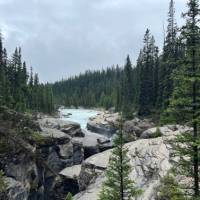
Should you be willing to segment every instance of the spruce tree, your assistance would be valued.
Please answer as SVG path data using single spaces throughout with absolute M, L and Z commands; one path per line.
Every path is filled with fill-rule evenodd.
M 168 21 L 167 32 L 164 44 L 163 53 L 161 59 L 161 64 L 159 70 L 159 90 L 158 94 L 157 103 L 161 108 L 166 108 L 169 104 L 169 100 L 172 94 L 173 90 L 173 80 L 172 76 L 173 70 L 175 70 L 177 65 L 178 55 L 178 47 L 177 34 L 177 30 L 178 30 L 175 18 L 175 13 L 174 0 L 170 0 L 169 10 L 168 15 Z
M 192 186 L 194 191 L 193 195 L 195 199 L 200 197 L 199 188 L 199 145 L 200 137 L 199 133 L 200 121 L 199 114 L 200 104 L 200 100 L 199 96 L 200 92 L 200 48 L 199 50 L 200 42 L 200 38 L 199 19 L 200 13 L 198 0 L 190 0 L 187 5 L 188 5 L 188 11 L 183 15 L 186 19 L 186 23 L 182 29 L 182 39 L 186 46 L 185 57 L 180 65 L 174 73 L 174 89 L 172 98 L 170 104 L 169 108 L 165 114 L 171 121 L 175 121 L 177 123 L 183 123 L 188 125 L 192 127 L 191 132 L 179 135 L 174 139 L 173 145 L 177 155 L 181 158 L 177 163 L 176 172 L 189 177 L 193 177 L 193 186 Z
M 167 174 L 166 176 L 161 179 L 160 184 L 156 189 L 157 193 L 155 200 L 188 200 L 188 199 L 185 195 L 183 191 L 180 187 L 179 183 L 175 180 L 174 176 L 170 174 Z
M 65 200 L 73 200 L 72 194 L 69 192 L 67 195 L 67 196 Z
M 129 177 L 129 175 L 131 171 L 130 161 L 127 154 L 129 150 L 123 145 L 125 144 L 124 139 L 122 128 L 122 122 L 121 120 L 120 125 L 119 132 L 117 136 L 114 141 L 114 145 L 115 147 L 112 152 L 112 154 L 110 158 L 109 165 L 106 172 L 106 181 L 104 182 L 102 190 L 99 195 L 99 200 L 130 200 L 134 197 L 136 197 L 140 195 L 141 194 L 141 190 L 137 189 L 134 184 L 134 180 L 133 182 Z
M 131 61 L 129 56 L 127 56 L 126 63 L 124 69 L 124 73 L 122 87 L 122 91 L 123 106 L 122 104 L 123 117 L 125 117 L 127 119 L 132 118 L 133 108 L 133 99 L 134 99 L 133 95 L 134 90 L 133 89 L 133 71 Z
M 0 105 L 3 104 L 4 90 L 4 81 L 5 77 L 3 65 L 3 49 L 2 36 L 0 32 Z
M 158 49 L 155 45 L 155 41 L 153 36 L 151 34 L 149 29 L 147 29 L 144 38 L 144 47 L 140 54 L 139 71 L 139 92 L 138 103 L 139 109 L 138 114 L 141 115 L 148 115 L 152 112 L 151 111 L 155 104 L 157 92 L 158 87 L 156 82 L 158 74 Z

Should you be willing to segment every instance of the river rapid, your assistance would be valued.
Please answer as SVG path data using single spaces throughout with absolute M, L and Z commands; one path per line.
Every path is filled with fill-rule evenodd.
M 88 118 L 95 117 L 99 112 L 100 114 L 100 111 L 87 109 L 61 109 L 59 110 L 60 112 L 60 118 L 63 120 L 69 121 L 76 122 L 80 124 L 82 129 L 86 129 L 88 120 L 90 119 Z

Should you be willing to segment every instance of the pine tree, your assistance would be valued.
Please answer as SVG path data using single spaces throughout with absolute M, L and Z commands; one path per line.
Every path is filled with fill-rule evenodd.
M 134 184 L 134 181 L 130 180 L 129 175 L 131 171 L 130 161 L 127 154 L 128 153 L 128 149 L 124 146 L 124 140 L 122 128 L 122 120 L 120 123 L 120 131 L 117 137 L 115 138 L 114 143 L 115 148 L 114 149 L 110 158 L 109 165 L 106 172 L 106 181 L 104 182 L 102 190 L 99 195 L 99 200 L 130 200 L 134 197 L 136 197 L 140 195 L 141 194 L 141 190 L 137 189 Z
M 3 98 L 3 104 L 9 107 L 11 107 L 12 103 L 11 89 L 10 87 L 11 85 L 9 79 L 9 72 L 8 61 L 7 52 L 5 48 L 3 50 L 3 61 L 2 65 L 3 63 L 4 73 L 4 79 L 2 79 L 4 83 L 4 85 L 2 89 L 4 95 Z
M 123 116 L 127 119 L 132 118 L 133 108 L 133 98 L 134 100 L 133 93 L 133 71 L 131 61 L 129 56 L 127 56 L 126 63 L 124 69 L 124 74 L 122 86 L 122 92 L 123 106 L 122 104 Z
M 191 133 L 187 133 L 177 136 L 173 143 L 177 155 L 181 157 L 177 164 L 178 166 L 176 172 L 182 175 L 188 176 L 193 178 L 193 187 L 194 191 L 193 195 L 195 199 L 200 197 L 199 189 L 199 145 L 200 137 L 199 133 L 200 121 L 199 114 L 200 104 L 200 100 L 199 96 L 200 92 L 200 48 L 199 50 L 200 40 L 199 17 L 200 17 L 199 2 L 198 0 L 190 0 L 188 3 L 188 11 L 183 15 L 186 19 L 186 23 L 182 29 L 182 39 L 185 43 L 186 47 L 185 57 L 182 63 L 177 69 L 174 73 L 174 90 L 172 98 L 170 104 L 169 108 L 166 113 L 167 117 L 173 121 L 173 120 L 177 123 L 185 123 L 193 128 L 192 129 Z
M 144 47 L 141 53 L 140 52 L 139 73 L 139 95 L 138 99 L 139 109 L 138 114 L 141 115 L 147 115 L 151 113 L 151 111 L 155 104 L 157 92 L 157 85 L 158 84 L 153 81 L 157 79 L 158 74 L 154 74 L 159 72 L 158 71 L 158 49 L 155 45 L 155 41 L 153 36 L 151 34 L 149 29 L 147 29 L 144 38 Z
M 166 108 L 169 104 L 169 100 L 172 94 L 173 90 L 173 81 L 172 76 L 173 70 L 175 70 L 177 65 L 178 55 L 177 30 L 178 30 L 175 19 L 175 15 L 174 0 L 170 0 L 168 19 L 167 34 L 165 39 L 163 53 L 161 60 L 161 64 L 159 70 L 159 91 L 158 95 L 157 104 L 162 108 Z
M 184 194 L 182 189 L 181 189 L 179 184 L 171 174 L 167 174 L 166 176 L 162 178 L 159 187 L 155 190 L 157 191 L 157 195 L 155 199 L 156 200 L 188 200 L 188 199 Z
M 31 111 L 43 111 L 48 113 L 52 112 L 54 108 L 53 103 L 53 96 L 52 89 L 49 84 L 43 85 L 39 83 L 38 75 L 33 76 L 32 67 L 31 69 L 30 78 L 28 75 L 26 63 L 22 61 L 22 55 L 21 48 L 16 48 L 14 53 L 11 59 L 8 59 L 6 50 L 3 46 L 2 37 L 0 33 L 0 105 L 8 106 L 10 108 L 14 109 L 18 111 L 25 111 L 28 109 Z
M 5 77 L 3 65 L 3 49 L 2 36 L 0 32 L 0 105 L 3 104 L 4 90 L 4 81 Z
M 67 195 L 66 200 L 73 200 L 72 194 L 69 192 Z

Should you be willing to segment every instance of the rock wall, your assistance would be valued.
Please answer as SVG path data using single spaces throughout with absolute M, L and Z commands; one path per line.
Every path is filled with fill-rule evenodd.
M 84 156 L 83 144 L 80 142 L 72 139 L 72 136 L 78 136 L 83 137 L 80 133 L 80 125 L 76 124 L 77 123 L 64 122 L 57 119 L 53 120 L 53 118 L 39 120 L 39 128 L 35 131 L 38 131 L 36 138 L 32 138 L 30 141 L 22 139 L 21 136 L 16 141 L 22 142 L 11 152 L 5 152 L 0 155 L 0 167 L 5 173 L 6 177 L 7 189 L 6 194 L 2 197 L 0 196 L 2 200 L 51 200 L 64 198 L 69 191 L 74 194 L 79 191 L 78 182 L 68 178 L 59 174 L 64 168 L 82 163 Z M 15 148 L 14 144 L 12 148 Z

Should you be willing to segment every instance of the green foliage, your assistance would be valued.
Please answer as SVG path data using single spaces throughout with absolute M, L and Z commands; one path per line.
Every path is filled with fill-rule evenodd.
M 106 172 L 106 178 L 107 178 L 103 185 L 102 191 L 99 195 L 99 200 L 117 200 L 121 199 L 122 200 L 126 200 L 124 199 L 130 200 L 134 197 L 139 196 L 142 192 L 142 191 L 135 187 L 134 182 L 129 177 L 129 175 L 131 171 L 130 161 L 127 154 L 128 153 L 128 149 L 124 146 L 124 141 L 122 129 L 122 124 L 120 127 L 120 132 L 116 138 L 115 137 L 114 144 L 115 148 L 113 149 L 112 154 L 110 158 L 109 165 Z
M 127 56 L 126 63 L 124 68 L 124 72 L 122 86 L 122 109 L 123 117 L 127 119 L 131 119 L 133 116 L 133 107 L 134 93 L 133 87 L 134 89 L 133 82 L 133 71 L 131 62 L 129 56 Z
M 51 142 L 52 138 L 48 137 L 45 137 L 41 135 L 41 134 L 36 132 L 32 132 L 31 135 L 31 137 L 36 144 L 39 145 L 44 145 L 49 142 Z
M 158 188 L 157 189 L 157 196 L 155 200 L 189 200 L 189 198 L 185 197 L 185 196 L 182 189 L 180 188 L 179 184 L 175 180 L 173 176 L 168 174 L 163 179 L 162 177 L 161 182 Z
M 138 95 L 139 93 L 138 100 L 138 105 L 139 109 L 138 114 L 141 115 L 149 115 L 151 112 L 151 110 L 156 103 L 158 86 L 158 48 L 159 47 L 155 46 L 155 42 L 154 38 L 151 34 L 149 29 L 147 29 L 147 30 L 144 37 L 144 47 L 142 51 L 140 52 L 140 56 L 138 60 L 138 65 L 137 65 L 139 73 L 139 90 Z
M 173 147 L 175 151 L 175 154 L 181 158 L 175 164 L 175 171 L 176 173 L 187 177 L 192 178 L 192 185 L 186 185 L 185 187 L 192 187 L 194 191 L 192 195 L 195 198 L 199 198 L 200 194 L 199 187 L 199 183 L 200 179 L 199 174 L 199 144 L 200 138 L 199 131 L 200 123 L 199 110 L 200 100 L 199 96 L 200 92 L 200 58 L 199 60 L 200 52 L 199 46 L 200 44 L 200 30 L 198 22 L 200 18 L 199 1 L 197 0 L 190 0 L 188 3 L 188 11 L 183 15 L 186 19 L 186 24 L 183 26 L 181 36 L 182 40 L 186 47 L 185 55 L 181 62 L 179 66 L 174 72 L 173 79 L 174 87 L 173 94 L 171 99 L 170 104 L 166 112 L 167 120 L 173 120 L 177 123 L 183 123 L 188 125 L 192 127 L 192 130 L 186 133 L 176 136 L 173 142 Z
M 0 35 L 0 106 L 3 105 L 21 112 L 27 111 L 29 110 L 34 111 L 38 111 L 50 113 L 54 110 L 53 103 L 53 95 L 52 90 L 49 84 L 44 85 L 39 83 L 39 79 L 37 74 L 33 75 L 32 68 L 31 69 L 30 77 L 27 70 L 26 62 L 22 62 L 21 48 L 16 48 L 14 53 L 10 59 L 7 58 L 7 54 L 6 50 L 3 46 L 1 34 Z
M 173 80 L 172 76 L 173 72 L 177 67 L 178 66 L 178 62 L 177 61 L 182 59 L 183 58 L 184 50 L 184 44 L 180 42 L 180 40 L 177 35 L 178 30 L 175 18 L 175 15 L 174 0 L 170 0 L 170 3 L 168 17 L 168 23 L 166 36 L 164 44 L 163 53 L 160 61 L 159 74 L 159 78 L 158 76 L 159 82 L 159 87 L 158 94 L 157 103 L 159 107 L 165 109 L 168 107 L 169 103 L 169 99 L 171 98 L 173 90 Z
M 73 198 L 71 193 L 69 192 L 67 195 L 66 200 L 72 200 Z
M 1 169 L 0 172 L 0 193 L 5 192 L 7 186 L 6 186 L 4 173 Z
M 159 127 L 157 127 L 156 132 L 151 135 L 151 138 L 155 138 L 163 136 L 162 135 L 162 134 Z
M 90 107 L 103 107 L 107 109 L 114 107 L 118 108 L 121 107 L 121 82 L 123 74 L 123 69 L 118 66 L 110 68 L 104 70 L 90 71 L 86 71 L 85 73 L 78 76 L 72 77 L 66 80 L 63 80 L 52 85 L 55 102 L 56 105 L 75 106 L 75 107 L 79 106 Z

